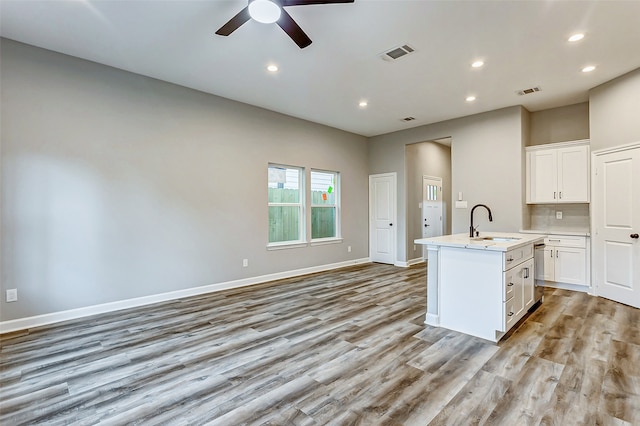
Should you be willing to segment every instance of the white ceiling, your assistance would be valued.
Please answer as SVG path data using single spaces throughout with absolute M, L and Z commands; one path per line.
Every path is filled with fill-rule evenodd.
M 277 25 L 249 21 L 227 38 L 213 33 L 247 4 L 246 0 L 107 1 L 103 0 L 0 0 L 0 33 L 3 37 L 119 68 L 366 136 L 371 136 L 519 104 L 533 111 L 587 101 L 588 90 L 640 66 L 640 1 L 461 1 L 357 0 L 352 4 L 290 6 L 287 10 L 314 42 L 301 51 Z M 403 43 L 414 47 L 416 52 L 394 62 L 383 61 L 378 55 Z M 515 91 L 539 85 L 543 91 L 520 97 Z M 576 44 L 566 40 L 574 32 L 586 32 L 586 37 Z M 481 58 L 487 63 L 482 69 L 471 69 L 470 63 Z M 280 69 L 276 74 L 265 71 L 268 64 L 276 63 Z M 592 73 L 581 73 L 581 68 L 590 64 L 598 66 Z M 472 104 L 464 101 L 470 93 L 478 97 Z M 369 101 L 367 109 L 357 106 L 362 99 Z M 406 116 L 416 117 L 412 122 L 401 121 Z

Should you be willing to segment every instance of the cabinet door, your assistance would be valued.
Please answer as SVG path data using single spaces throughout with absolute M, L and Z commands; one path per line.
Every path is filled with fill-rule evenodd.
M 586 254 L 585 249 L 577 248 L 555 247 L 556 256 L 555 257 L 555 281 L 572 284 L 586 285 Z
M 522 316 L 524 312 L 524 292 L 525 276 L 527 276 L 527 270 L 526 266 L 529 262 L 526 262 L 514 268 L 515 272 L 514 281 L 515 284 L 513 293 L 513 311 L 515 315 L 516 320 Z
M 589 202 L 589 146 L 576 146 L 574 147 L 561 148 L 557 150 L 558 176 L 557 188 L 558 192 L 556 201 L 568 203 L 575 202 Z
M 547 246 L 543 249 L 537 249 L 535 256 L 535 280 L 540 281 L 553 281 L 554 277 L 554 265 L 555 267 L 554 251 L 553 247 Z
M 529 200 L 526 202 L 535 203 L 553 203 L 557 201 L 557 150 L 553 149 L 545 150 L 531 151 L 529 158 Z

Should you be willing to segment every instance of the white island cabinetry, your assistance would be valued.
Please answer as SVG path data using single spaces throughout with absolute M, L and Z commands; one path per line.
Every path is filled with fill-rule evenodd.
M 534 244 L 542 242 L 544 237 L 535 235 L 491 233 L 498 240 L 485 240 L 462 235 L 456 235 L 416 240 L 416 243 L 427 245 L 428 251 L 428 302 L 427 323 L 472 335 L 496 342 L 515 324 L 519 321 L 538 300 L 534 286 Z

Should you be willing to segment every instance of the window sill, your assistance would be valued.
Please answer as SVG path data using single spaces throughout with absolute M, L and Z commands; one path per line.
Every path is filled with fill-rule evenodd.
M 324 238 L 326 239 L 322 239 L 312 240 L 310 244 L 312 246 L 324 245 L 329 244 L 333 244 L 342 243 L 344 239 L 340 238 Z
M 267 245 L 267 250 L 280 250 L 289 249 L 300 248 L 308 246 L 308 242 L 285 242 L 283 243 L 271 243 Z

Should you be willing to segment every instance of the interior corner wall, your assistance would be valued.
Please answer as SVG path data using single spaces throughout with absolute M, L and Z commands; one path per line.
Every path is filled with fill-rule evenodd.
M 1 56 L 2 260 L 2 289 L 18 288 L 19 302 L 2 304 L 1 321 L 7 321 L 89 306 L 259 276 L 368 258 L 368 190 L 367 138 L 72 57 L 1 38 Z M 342 243 L 283 250 L 268 251 L 267 164 L 273 162 L 310 168 L 341 172 Z M 242 259 L 248 259 L 250 267 L 242 268 Z
M 592 151 L 640 142 L 640 68 L 637 69 L 592 89 L 589 94 L 590 114 L 590 142 Z
M 521 120 L 522 124 L 521 129 L 521 169 L 525 172 L 525 177 L 521 183 L 521 194 L 522 218 L 521 229 L 531 229 L 531 216 L 530 207 L 526 202 L 526 154 L 525 147 L 530 144 L 532 127 L 531 124 L 531 114 L 527 109 L 523 108 L 521 110 Z
M 414 247 L 413 241 L 422 237 L 423 226 L 422 221 L 422 210 L 419 205 L 423 202 L 422 185 L 423 176 L 442 177 L 443 191 L 442 195 L 443 207 L 443 231 L 445 235 L 451 234 L 451 151 L 450 147 L 433 141 L 428 141 L 419 143 L 406 145 L 406 170 L 407 176 L 406 180 L 407 190 L 407 223 L 408 235 L 406 248 L 408 260 L 422 258 L 422 246 Z
M 479 203 L 487 204 L 492 210 L 494 221 L 488 222 L 486 212 L 478 211 L 476 219 L 480 231 L 495 231 L 518 232 L 522 227 L 522 193 L 524 174 L 522 166 L 522 106 L 515 106 L 378 136 L 369 139 L 369 172 L 373 174 L 391 172 L 398 172 L 397 212 L 399 218 L 407 218 L 407 205 L 405 159 L 405 145 L 425 141 L 451 137 L 452 199 L 456 200 L 458 192 L 462 192 L 468 208 L 453 208 L 452 213 L 452 233 L 468 232 L 470 208 Z M 397 248 L 399 261 L 407 261 L 407 247 L 408 235 L 406 223 L 399 223 Z
M 530 131 L 529 140 L 525 146 L 546 144 L 576 140 L 587 139 L 590 137 L 589 124 L 589 103 L 586 102 L 572 105 L 533 112 L 530 113 Z

